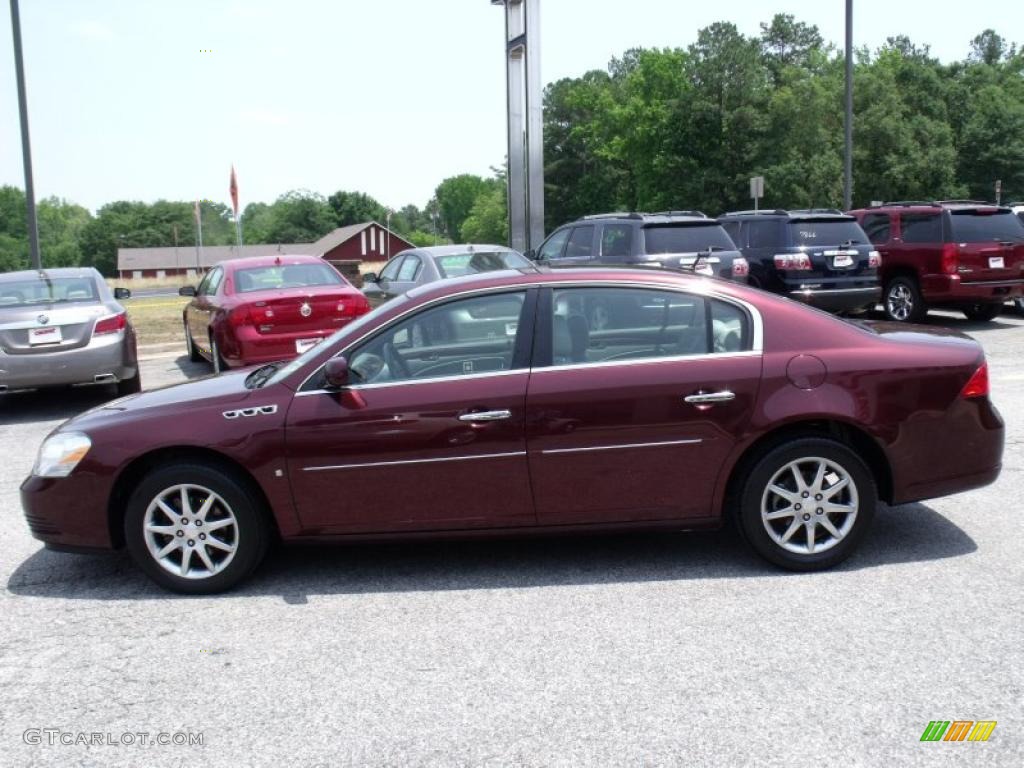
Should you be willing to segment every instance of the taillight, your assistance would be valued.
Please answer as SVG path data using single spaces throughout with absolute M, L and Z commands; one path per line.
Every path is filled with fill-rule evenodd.
M 880 268 L 882 262 L 882 258 L 880 252 L 874 250 L 869 252 L 868 259 L 868 269 L 875 269 Z
M 943 246 L 941 258 L 942 273 L 953 275 L 958 273 L 959 263 L 958 246 L 954 243 L 948 243 Z
M 782 270 L 804 271 L 812 269 L 810 257 L 804 253 L 797 253 L 793 254 L 779 254 L 774 256 L 774 263 L 776 268 Z
M 236 327 L 251 325 L 255 324 L 251 315 L 249 307 L 246 304 L 235 308 L 230 311 L 228 318 L 231 326 Z
M 126 313 L 121 313 L 115 315 L 104 317 L 97 320 L 94 330 L 94 335 L 114 333 L 125 329 L 127 324 Z
M 749 275 L 749 263 L 744 257 L 737 257 L 732 264 L 732 275 L 735 277 L 743 277 Z
M 987 397 L 989 394 L 989 381 L 987 363 L 986 361 L 977 369 L 963 388 L 960 394 L 961 398 L 972 398 Z

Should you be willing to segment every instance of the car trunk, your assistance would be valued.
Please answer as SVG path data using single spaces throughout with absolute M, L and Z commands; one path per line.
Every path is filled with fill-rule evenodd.
M 992 207 L 951 211 L 951 241 L 956 249 L 959 273 L 963 282 L 1008 280 L 1021 278 L 1024 261 L 1024 226 L 1011 210 Z
M 86 346 L 91 338 L 96 319 L 108 313 L 105 308 L 93 306 L 86 307 L 76 306 L 59 307 L 55 305 L 41 304 L 3 311 L 0 307 L 0 348 L 5 354 L 18 355 L 41 354 L 75 349 Z
M 293 290 L 276 290 L 258 291 L 245 294 L 246 304 L 233 312 L 247 311 L 249 320 L 261 334 L 274 334 L 312 332 L 338 328 L 366 311 L 367 303 L 363 296 L 349 287 L 340 284 L 320 287 L 307 287 L 300 296 Z
M 853 217 L 840 217 L 830 218 L 816 216 L 808 219 L 794 218 L 789 224 L 792 245 L 803 248 L 810 259 L 813 274 L 831 278 L 837 278 L 858 276 L 871 269 L 869 265 L 870 252 L 874 249 Z

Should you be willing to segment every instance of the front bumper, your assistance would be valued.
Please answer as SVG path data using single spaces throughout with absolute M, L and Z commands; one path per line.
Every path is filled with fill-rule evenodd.
M 96 551 L 115 549 L 108 517 L 106 500 L 109 496 L 109 482 L 91 474 L 73 474 L 64 478 L 44 478 L 30 475 L 23 483 L 20 489 L 22 507 L 32 535 L 46 544 L 48 548 L 71 550 Z
M 94 339 L 85 347 L 57 352 L 45 352 L 30 354 L 0 354 L 0 387 L 11 390 L 86 383 L 94 383 L 99 375 L 107 383 L 131 378 L 137 374 L 137 362 L 131 339 L 128 334 L 122 333 L 105 338 Z
M 1024 296 L 1024 279 L 967 281 L 962 279 L 960 275 L 929 275 L 922 281 L 922 292 L 926 301 L 933 304 L 957 304 L 975 302 L 990 302 L 997 303 Z
M 867 287 L 832 289 L 810 289 L 790 290 L 787 294 L 789 298 L 829 312 L 841 312 L 873 307 L 881 300 L 881 290 L 880 286 Z

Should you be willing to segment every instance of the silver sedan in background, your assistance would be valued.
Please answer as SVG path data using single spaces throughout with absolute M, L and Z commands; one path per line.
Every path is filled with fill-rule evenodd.
M 379 274 L 369 273 L 363 275 L 364 284 L 362 289 L 371 306 L 375 307 L 417 286 L 435 281 L 477 273 L 512 269 L 536 270 L 536 265 L 517 251 L 501 245 L 483 244 L 461 244 L 457 245 L 423 247 L 402 251 L 389 260 Z
M 113 295 L 99 272 L 91 268 L 63 268 L 0 274 L 0 391 L 78 384 L 115 384 L 119 396 L 139 392 L 141 384 L 137 360 L 136 336 L 125 309 L 116 299 L 130 297 L 128 289 L 118 288 Z

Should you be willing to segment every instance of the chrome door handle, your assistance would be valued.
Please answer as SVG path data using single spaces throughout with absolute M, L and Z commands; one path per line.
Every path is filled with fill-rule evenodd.
M 684 397 L 685 402 L 689 404 L 710 404 L 726 402 L 734 400 L 736 396 L 733 392 L 726 390 L 708 393 L 698 393 Z
M 486 411 L 463 414 L 458 417 L 460 421 L 467 422 L 487 422 L 511 419 L 511 412 L 508 410 L 495 410 L 493 411 Z

